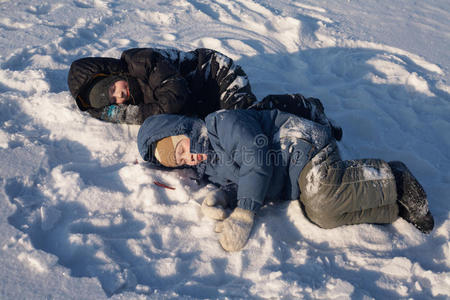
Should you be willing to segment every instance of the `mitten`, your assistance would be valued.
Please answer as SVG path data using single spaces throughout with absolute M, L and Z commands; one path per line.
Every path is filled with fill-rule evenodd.
M 216 227 L 216 232 L 220 233 L 219 241 L 222 247 L 227 251 L 238 251 L 244 247 L 249 237 L 254 221 L 254 212 L 237 207 L 229 217 L 222 222 L 218 223 Z
M 228 214 L 225 209 L 227 206 L 227 196 L 225 192 L 221 190 L 217 190 L 219 191 L 214 191 L 209 193 L 204 199 L 202 204 L 201 209 L 204 215 L 210 218 L 217 220 L 224 220 Z

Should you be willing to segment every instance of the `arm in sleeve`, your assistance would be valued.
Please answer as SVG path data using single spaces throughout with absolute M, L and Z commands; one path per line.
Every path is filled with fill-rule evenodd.
M 186 79 L 180 74 L 174 63 L 157 51 L 151 48 L 136 48 L 125 51 L 122 55 L 121 59 L 127 67 L 129 74 L 134 77 L 138 78 L 147 83 L 150 88 L 151 95 L 147 95 L 153 102 L 158 104 L 160 111 L 157 113 L 180 113 L 185 105 L 189 102 L 191 95 Z M 155 112 L 158 110 L 153 108 Z
M 244 209 L 255 211 L 264 204 L 264 200 L 266 196 L 269 184 L 272 177 L 273 167 L 268 156 L 268 147 L 267 138 L 264 134 L 258 120 L 251 117 L 240 115 L 242 113 L 238 111 L 225 111 L 212 114 L 206 118 L 206 122 L 211 143 L 216 152 L 224 157 L 218 157 L 221 161 L 218 163 L 237 166 L 238 177 L 237 188 L 237 206 Z M 265 140 L 265 143 L 258 143 L 261 139 Z
M 162 111 L 159 113 L 166 113 L 171 114 L 182 113 L 185 105 L 189 103 L 191 94 L 186 80 L 175 70 L 168 60 L 164 60 L 157 63 L 155 67 L 150 74 L 149 79 L 149 84 L 153 92 L 153 96 Z

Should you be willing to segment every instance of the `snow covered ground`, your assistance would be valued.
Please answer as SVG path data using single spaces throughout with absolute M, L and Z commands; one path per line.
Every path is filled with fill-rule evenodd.
M 105 299 L 185 298 L 424 299 L 448 299 L 450 295 L 450 76 L 450 4 L 447 0 L 399 1 L 221 0 L 108 1 L 104 0 L 0 0 L 0 299 Z M 192 182 L 188 170 L 165 172 L 149 168 L 140 158 L 136 146 L 137 126 L 110 124 L 98 121 L 79 111 L 67 90 L 67 72 L 72 61 L 83 56 L 117 56 L 129 47 L 175 47 L 186 50 L 202 47 L 214 48 L 232 57 L 246 70 L 255 93 L 260 98 L 268 94 L 299 92 L 322 99 L 328 113 L 345 131 L 340 146 L 345 158 L 375 157 L 404 161 L 424 185 L 436 223 L 433 233 L 425 236 L 401 219 L 390 225 L 360 225 L 324 230 L 306 221 L 296 201 L 264 207 L 258 215 L 251 239 L 243 251 L 229 254 L 222 250 L 213 231 L 214 222 L 201 215 L 199 204 L 210 186 L 199 186 Z M 152 183 L 156 180 L 171 185 L 175 190 L 162 189 Z

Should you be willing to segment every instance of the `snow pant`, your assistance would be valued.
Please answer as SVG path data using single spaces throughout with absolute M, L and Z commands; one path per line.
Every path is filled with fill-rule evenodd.
M 386 162 L 378 159 L 367 159 L 342 161 L 336 143 L 333 141 L 318 153 L 303 169 L 298 180 L 301 192 L 300 201 L 309 220 L 323 228 L 332 228 L 344 225 L 367 223 L 391 223 L 398 218 L 398 212 L 396 185 L 393 173 Z
M 297 92 L 296 94 L 285 94 L 269 95 L 265 97 L 259 102 L 254 103 L 250 108 L 258 110 L 266 110 L 277 109 L 281 111 L 287 112 L 323 125 L 330 125 L 333 137 L 339 141 L 342 137 L 342 129 L 338 126 L 337 126 L 326 116 L 323 105 L 319 99 L 311 97 L 307 98 Z

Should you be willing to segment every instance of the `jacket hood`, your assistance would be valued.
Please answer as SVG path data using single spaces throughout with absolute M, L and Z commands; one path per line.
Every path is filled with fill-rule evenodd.
M 78 106 L 82 111 L 92 108 L 87 98 L 81 95 L 90 87 L 91 83 L 99 77 L 103 77 L 111 75 L 123 75 L 126 69 L 124 67 L 120 59 L 101 57 L 87 57 L 72 62 L 68 76 L 68 86 L 71 94 L 75 99 Z
M 192 153 L 209 153 L 210 145 L 205 124 L 201 119 L 177 115 L 162 114 L 152 116 L 146 119 L 139 130 L 137 139 L 139 152 L 143 159 L 157 166 L 162 166 L 157 160 L 154 155 L 154 148 L 157 141 L 168 136 L 185 135 L 191 140 L 190 149 Z

